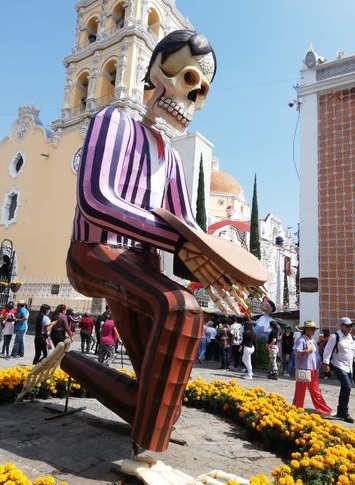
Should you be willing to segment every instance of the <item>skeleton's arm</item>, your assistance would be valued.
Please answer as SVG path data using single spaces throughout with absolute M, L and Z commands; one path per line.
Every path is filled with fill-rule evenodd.
M 202 253 L 193 243 L 185 242 L 179 252 L 178 255 L 185 265 L 208 292 L 212 300 L 223 313 L 227 313 L 226 307 L 230 309 L 233 313 L 240 313 L 238 303 L 242 306 L 248 314 L 249 310 L 248 298 L 249 294 L 260 297 L 263 293 L 263 289 L 257 289 L 239 282 L 229 274 L 224 272 L 216 263 Z

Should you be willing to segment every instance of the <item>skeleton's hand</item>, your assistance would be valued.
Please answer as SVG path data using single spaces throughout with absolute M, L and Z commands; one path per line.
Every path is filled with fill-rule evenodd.
M 256 288 L 244 285 L 236 280 L 230 275 L 224 272 L 216 263 L 206 256 L 193 244 L 189 242 L 185 242 L 179 252 L 178 257 L 183 261 L 186 266 L 208 292 L 212 300 L 215 304 L 223 313 L 227 313 L 226 306 L 234 313 L 240 314 L 239 303 L 248 314 L 249 312 L 248 297 L 250 293 L 262 295 L 262 290 L 257 290 Z

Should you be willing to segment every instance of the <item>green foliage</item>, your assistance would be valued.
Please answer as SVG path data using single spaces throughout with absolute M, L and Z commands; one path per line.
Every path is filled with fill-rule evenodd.
M 284 273 L 284 277 L 283 296 L 283 306 L 284 308 L 288 308 L 289 306 L 289 295 L 288 280 L 286 272 Z
M 199 169 L 199 174 L 197 194 L 196 211 L 196 220 L 199 225 L 205 233 L 207 229 L 207 220 L 205 202 L 205 186 L 204 177 L 203 162 L 202 153 L 201 155 Z
M 256 257 L 260 260 L 261 259 L 260 244 L 259 228 L 258 219 L 258 212 L 257 191 L 257 187 L 256 174 L 254 180 L 254 185 L 252 203 L 252 207 L 250 225 L 250 252 Z
M 268 369 L 269 365 L 269 355 L 265 348 L 266 341 L 261 339 L 257 339 L 255 345 L 255 368 L 260 369 Z

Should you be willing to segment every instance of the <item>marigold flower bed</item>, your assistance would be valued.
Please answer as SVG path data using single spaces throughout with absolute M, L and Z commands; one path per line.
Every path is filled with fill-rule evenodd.
M 54 485 L 57 483 L 57 485 L 68 485 L 68 483 L 62 481 L 58 482 L 51 476 L 40 477 L 31 482 L 24 474 L 21 470 L 17 469 L 13 463 L 7 463 L 0 466 L 0 485 Z
M 184 396 L 184 405 L 204 409 L 233 420 L 258 437 L 268 449 L 279 453 L 287 463 L 271 471 L 272 483 L 264 474 L 249 478 L 251 485 L 324 485 L 331 484 L 338 485 L 355 484 L 355 431 L 338 424 L 332 424 L 316 414 L 309 414 L 304 410 L 289 405 L 281 395 L 276 393 L 267 393 L 260 386 L 250 390 L 245 390 L 235 381 L 224 382 L 217 380 L 207 383 L 200 378 L 188 383 Z M 0 403 L 11 402 L 15 400 L 31 367 L 0 370 Z M 66 388 L 69 377 L 62 370 L 57 369 L 53 376 L 33 391 L 40 398 L 42 386 L 50 395 L 58 396 L 58 389 Z M 54 485 L 56 480 L 52 477 L 39 478 L 31 483 L 26 477 L 14 480 L 10 478 L 4 479 L 4 467 L 15 466 L 10 464 L 0 466 L 0 485 Z M 71 393 L 82 391 L 79 384 L 73 382 Z M 231 481 L 226 485 L 238 485 Z M 59 485 L 65 485 L 61 481 Z

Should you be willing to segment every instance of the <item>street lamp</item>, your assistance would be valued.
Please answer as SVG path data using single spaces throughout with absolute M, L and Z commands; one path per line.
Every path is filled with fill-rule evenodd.
M 4 282 L 7 284 L 3 293 L 2 304 L 6 305 L 9 297 L 10 285 L 12 275 L 14 256 L 13 245 L 12 241 L 8 239 L 4 239 L 1 243 L 0 248 L 0 281 Z

